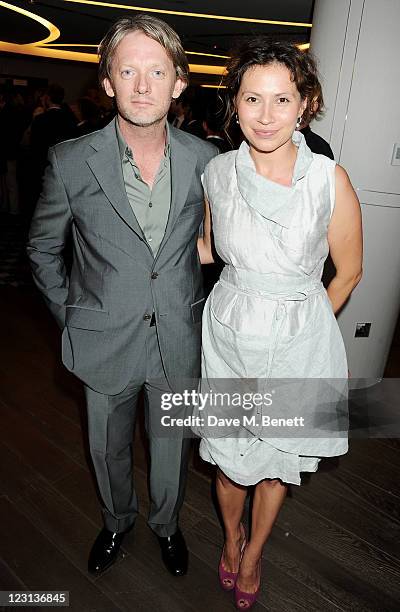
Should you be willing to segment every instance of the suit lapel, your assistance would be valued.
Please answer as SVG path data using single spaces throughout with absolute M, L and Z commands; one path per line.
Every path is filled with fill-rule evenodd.
M 120 154 L 118 144 L 114 119 L 106 127 L 95 134 L 91 145 L 95 151 L 87 162 L 105 195 L 117 213 L 139 237 L 145 240 L 143 232 L 130 205 L 125 191 Z M 196 156 L 180 141 L 178 131 L 170 127 L 171 157 L 171 181 L 172 187 L 170 211 L 164 236 L 157 254 L 157 258 L 168 239 L 186 201 L 197 162 Z
M 96 133 L 92 142 L 91 146 L 95 149 L 95 153 L 87 160 L 87 162 L 100 186 L 110 203 L 117 213 L 140 238 L 144 239 L 144 235 L 131 207 L 125 191 L 120 154 L 115 127 L 115 119 L 102 130 Z
M 157 254 L 156 259 L 158 259 L 159 255 L 168 239 L 177 220 L 186 202 L 197 160 L 195 155 L 185 146 L 181 143 L 175 133 L 180 131 L 170 127 L 171 158 L 171 182 L 172 186 L 170 211 L 165 233 Z

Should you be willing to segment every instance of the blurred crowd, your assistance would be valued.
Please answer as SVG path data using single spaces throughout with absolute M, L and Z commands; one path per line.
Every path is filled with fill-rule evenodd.
M 67 104 L 64 100 L 64 89 L 58 84 L 54 83 L 45 88 L 26 94 L 19 89 L 11 87 L 0 89 L 0 212 L 18 215 L 26 234 L 41 190 L 43 176 L 47 161 L 48 148 L 60 142 L 84 135 L 104 127 L 115 115 L 113 101 L 99 88 L 90 88 L 74 104 Z M 190 85 L 177 100 L 173 100 L 169 111 L 168 120 L 171 125 L 212 143 L 223 153 L 240 146 L 242 135 L 237 122 L 230 124 L 228 133 L 224 129 L 224 103 L 216 89 L 208 89 Z M 301 129 L 311 150 L 333 158 L 333 154 L 328 144 L 305 124 Z M 223 266 L 223 262 L 213 248 L 215 264 L 202 267 L 206 293 L 210 291 Z
M 0 91 L 0 211 L 22 216 L 29 222 L 39 195 L 49 147 L 61 141 L 76 137 L 102 127 L 112 118 L 112 108 L 96 89 L 91 89 L 73 105 L 69 105 L 64 102 L 64 90 L 59 84 L 51 84 L 47 88 L 21 94 L 20 88 L 4 87 Z
M 3 87 L 0 92 L 0 211 L 15 215 L 19 215 L 29 224 L 39 195 L 49 147 L 68 139 L 84 135 L 104 127 L 113 117 L 115 113 L 112 100 L 106 96 L 101 89 L 91 88 L 73 104 L 67 104 L 64 99 L 65 92 L 61 85 L 53 83 L 46 88 L 27 93 L 16 87 Z M 198 87 L 189 87 L 178 100 L 172 102 L 168 119 L 171 125 L 212 142 L 222 153 L 236 147 L 235 137 L 227 138 L 223 128 L 223 113 L 215 92 Z

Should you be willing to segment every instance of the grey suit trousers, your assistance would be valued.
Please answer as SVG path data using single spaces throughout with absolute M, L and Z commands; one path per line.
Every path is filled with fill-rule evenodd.
M 96 474 L 98 487 L 102 498 L 104 524 L 107 529 L 114 532 L 123 532 L 132 526 L 138 513 L 138 502 L 133 480 L 133 469 L 132 446 L 139 394 L 143 388 L 145 399 L 145 426 L 149 438 L 150 456 L 150 497 L 151 501 L 148 523 L 155 533 L 161 536 L 169 536 L 176 532 L 179 511 L 183 502 L 186 480 L 190 439 L 179 437 L 160 437 L 160 395 L 165 392 L 170 393 L 171 389 L 166 379 L 159 349 L 156 327 L 148 327 L 144 353 L 140 362 L 140 369 L 136 368 L 128 385 L 124 390 L 116 395 L 108 396 L 95 391 L 85 385 L 87 405 L 90 450 Z

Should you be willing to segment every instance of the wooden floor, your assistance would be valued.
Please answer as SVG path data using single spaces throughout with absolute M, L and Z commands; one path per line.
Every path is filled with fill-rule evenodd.
M 140 427 L 137 432 L 135 477 L 141 505 L 135 531 L 124 540 L 124 556 L 102 577 L 93 580 L 86 570 L 88 552 L 101 524 L 99 507 L 87 460 L 84 405 L 80 384 L 60 366 L 59 333 L 34 290 L 28 287 L 0 286 L 0 405 L 1 414 L 0 461 L 0 590 L 69 590 L 70 609 L 76 611 L 195 611 L 222 612 L 234 609 L 232 595 L 220 591 L 216 571 L 222 540 L 221 530 L 211 498 L 210 470 L 195 456 L 192 461 L 186 499 L 181 515 L 181 525 L 190 550 L 190 571 L 185 578 L 175 579 L 167 574 L 162 565 L 157 542 L 146 524 L 148 504 L 146 481 L 146 458 Z M 280 612 L 353 610 L 387 612 L 400 610 L 400 440 L 352 440 L 350 453 L 339 460 L 328 460 L 300 487 L 293 486 L 264 552 L 260 601 L 254 609 Z M 400 376 L 400 354 L 396 345 L 390 365 L 391 376 Z

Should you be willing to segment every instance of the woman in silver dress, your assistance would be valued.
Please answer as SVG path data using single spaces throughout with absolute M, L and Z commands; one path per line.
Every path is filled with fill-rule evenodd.
M 335 316 L 362 277 L 362 234 L 360 206 L 345 170 L 323 155 L 313 154 L 298 129 L 302 122 L 309 122 L 324 107 L 316 67 L 311 56 L 286 43 L 272 43 L 262 37 L 244 44 L 229 61 L 225 83 L 229 99 L 228 120 L 235 115 L 245 138 L 239 149 L 215 157 L 204 172 L 204 186 L 207 199 L 203 237 L 198 241 L 201 263 L 212 262 L 211 224 L 217 252 L 226 265 L 206 304 L 203 317 L 202 380 L 211 384 L 219 379 L 298 380 L 346 380 L 347 364 L 343 342 Z M 321 457 L 340 455 L 347 451 L 347 436 L 290 438 L 285 436 L 273 438 L 260 429 L 247 436 L 211 435 L 210 428 L 200 427 L 197 432 L 201 435 L 200 453 L 203 459 L 217 465 L 217 493 L 225 530 L 225 542 L 219 566 L 221 588 L 234 591 L 238 609 L 249 609 L 256 600 L 260 583 L 260 563 L 262 551 L 286 495 L 288 483 L 300 484 L 300 471 L 316 471 Z M 254 485 L 251 538 L 247 539 L 241 519 L 248 485 Z M 337 272 L 326 291 L 321 282 L 323 265 L 329 252 Z M 309 395 L 304 408 L 311 418 L 318 407 L 310 404 Z

